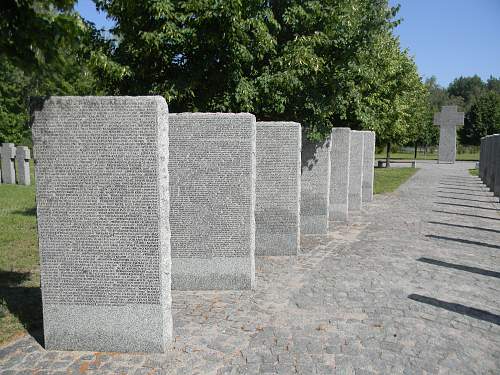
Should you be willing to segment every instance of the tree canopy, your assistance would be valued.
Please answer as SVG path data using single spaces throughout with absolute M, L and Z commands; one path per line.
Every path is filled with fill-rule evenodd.
M 305 126 L 309 139 L 322 139 L 336 126 L 375 130 L 379 143 L 416 144 L 431 144 L 437 141 L 437 128 L 432 125 L 432 116 L 442 105 L 455 103 L 467 111 L 466 124 L 460 136 L 464 143 L 475 143 L 479 135 L 497 129 L 496 94 L 500 94 L 500 80 L 492 77 L 485 83 L 478 76 L 457 78 L 447 89 L 438 86 L 434 77 L 423 83 L 413 59 L 392 32 L 399 22 L 397 18 L 398 7 L 389 7 L 387 0 L 226 0 L 147 0 L 134 2 L 127 0 L 94 0 L 97 8 L 106 12 L 116 25 L 106 36 L 92 24 L 82 19 L 74 10 L 75 0 L 7 0 L 0 12 L 0 141 L 29 142 L 30 133 L 25 126 L 29 119 L 27 107 L 29 97 L 41 95 L 161 95 L 166 99 L 172 112 L 197 111 L 252 112 L 261 120 L 294 120 Z

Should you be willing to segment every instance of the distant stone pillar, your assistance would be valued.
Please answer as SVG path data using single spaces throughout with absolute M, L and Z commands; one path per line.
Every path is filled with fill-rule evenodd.
M 255 215 L 256 227 L 255 254 L 263 256 L 296 255 L 299 249 L 300 237 L 300 200 L 301 154 L 301 127 L 299 123 L 291 122 L 257 122 L 256 153 L 256 204 Z
M 301 171 L 301 201 L 300 210 L 301 234 L 324 234 L 328 233 L 328 222 L 330 187 L 331 161 L 330 149 L 331 135 L 324 141 L 315 142 L 308 140 L 306 134 L 303 133 L 302 138 Z
M 362 194 L 363 172 L 364 144 L 364 140 L 363 133 L 359 131 L 352 131 L 351 134 L 350 162 L 349 181 L 349 211 L 357 211 L 361 210 L 362 204 Z
M 479 161 L 479 165 L 478 174 L 480 179 L 483 180 L 484 176 L 485 162 L 485 146 L 486 140 L 485 142 L 485 137 L 482 137 L 480 141 L 480 148 Z
M 15 169 L 14 164 L 14 160 L 16 153 L 16 148 L 13 143 L 3 143 L 1 149 L 1 157 L 2 179 L 3 184 L 15 184 L 16 182 Z
M 164 352 L 172 339 L 172 327 L 170 280 L 171 268 L 170 251 L 168 149 L 168 108 L 163 97 L 50 97 L 34 114 L 33 134 L 36 182 L 36 191 L 45 345 L 48 350 L 64 350 L 120 352 Z
M 497 161 L 496 160 L 496 152 L 495 154 L 496 142 L 497 134 L 492 134 L 494 135 L 491 135 L 488 142 L 489 142 L 488 156 L 489 160 L 488 164 L 487 185 L 488 186 L 490 191 L 494 192 L 495 178 L 495 170 Z
M 256 170 L 256 120 L 254 115 L 247 113 L 179 113 L 169 115 L 169 130 L 170 160 L 169 164 L 171 201 L 170 221 L 172 230 L 172 290 L 233 290 L 252 289 L 255 285 L 255 192 Z
M 30 168 L 29 164 L 30 156 L 30 151 L 28 147 L 24 146 L 17 146 L 16 151 L 16 156 L 18 176 L 18 184 L 23 185 L 30 185 Z
M 371 202 L 373 199 L 374 168 L 375 156 L 375 133 L 372 131 L 362 131 L 363 137 L 363 169 L 362 192 L 362 202 Z
M 348 222 L 349 190 L 350 151 L 351 143 L 351 132 L 350 128 L 333 128 L 331 138 L 331 165 L 330 188 L 329 211 L 329 220 L 333 221 Z
M 494 154 L 494 158 L 496 161 L 494 169 L 494 186 L 493 190 L 495 195 L 499 197 L 500 197 L 500 135 L 496 135 L 495 140 Z

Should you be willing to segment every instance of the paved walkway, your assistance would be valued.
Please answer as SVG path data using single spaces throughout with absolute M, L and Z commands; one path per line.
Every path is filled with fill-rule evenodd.
M 467 171 L 473 164 L 439 165 L 428 163 L 407 183 L 394 194 L 379 196 L 346 226 L 334 226 L 328 236 L 304 238 L 302 255 L 294 258 L 262 258 L 257 261 L 257 289 L 252 292 L 177 292 L 173 293 L 175 342 L 170 352 L 159 355 L 44 351 L 29 335 L 0 349 L 0 373 L 5 374 L 52 374 L 218 374 L 484 374 L 500 374 L 500 220 L 498 200 Z

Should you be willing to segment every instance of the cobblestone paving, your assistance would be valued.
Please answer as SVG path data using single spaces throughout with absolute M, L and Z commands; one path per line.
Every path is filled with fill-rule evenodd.
M 467 171 L 473 164 L 438 165 L 424 162 L 421 170 L 395 193 L 379 196 L 346 226 L 333 225 L 328 236 L 309 236 L 303 239 L 301 256 L 293 257 L 260 258 L 257 263 L 257 290 L 245 292 L 175 292 L 173 296 L 175 341 L 171 350 L 162 355 L 46 351 L 30 336 L 25 336 L 0 349 L 0 372 L 5 375 L 12 374 L 303 374 L 500 374 L 500 220 L 498 200 Z

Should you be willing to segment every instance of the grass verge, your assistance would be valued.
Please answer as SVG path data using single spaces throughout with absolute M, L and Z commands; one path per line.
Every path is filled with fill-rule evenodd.
M 401 168 L 375 168 L 374 183 L 374 194 L 379 194 L 392 192 L 396 190 L 399 186 L 405 182 L 418 171 L 418 168 Z
M 466 153 L 456 154 L 456 161 L 479 161 L 479 152 L 475 153 Z M 414 160 L 414 153 L 399 152 L 397 153 L 391 153 L 391 159 L 405 159 Z M 419 152 L 417 155 L 417 160 L 437 160 L 437 153 L 428 153 L 424 154 Z M 386 153 L 380 153 L 376 155 L 376 159 L 386 159 Z
M 37 338 L 41 334 L 42 324 L 42 317 L 39 264 L 36 222 L 35 189 L 32 181 L 32 186 L 8 185 L 0 184 L 0 337 L 1 344 L 22 333 L 28 331 Z
M 468 169 L 468 170 L 470 174 L 470 175 L 475 176 L 479 176 L 478 172 L 479 174 L 479 172 L 477 168 L 471 168 L 473 169 Z

